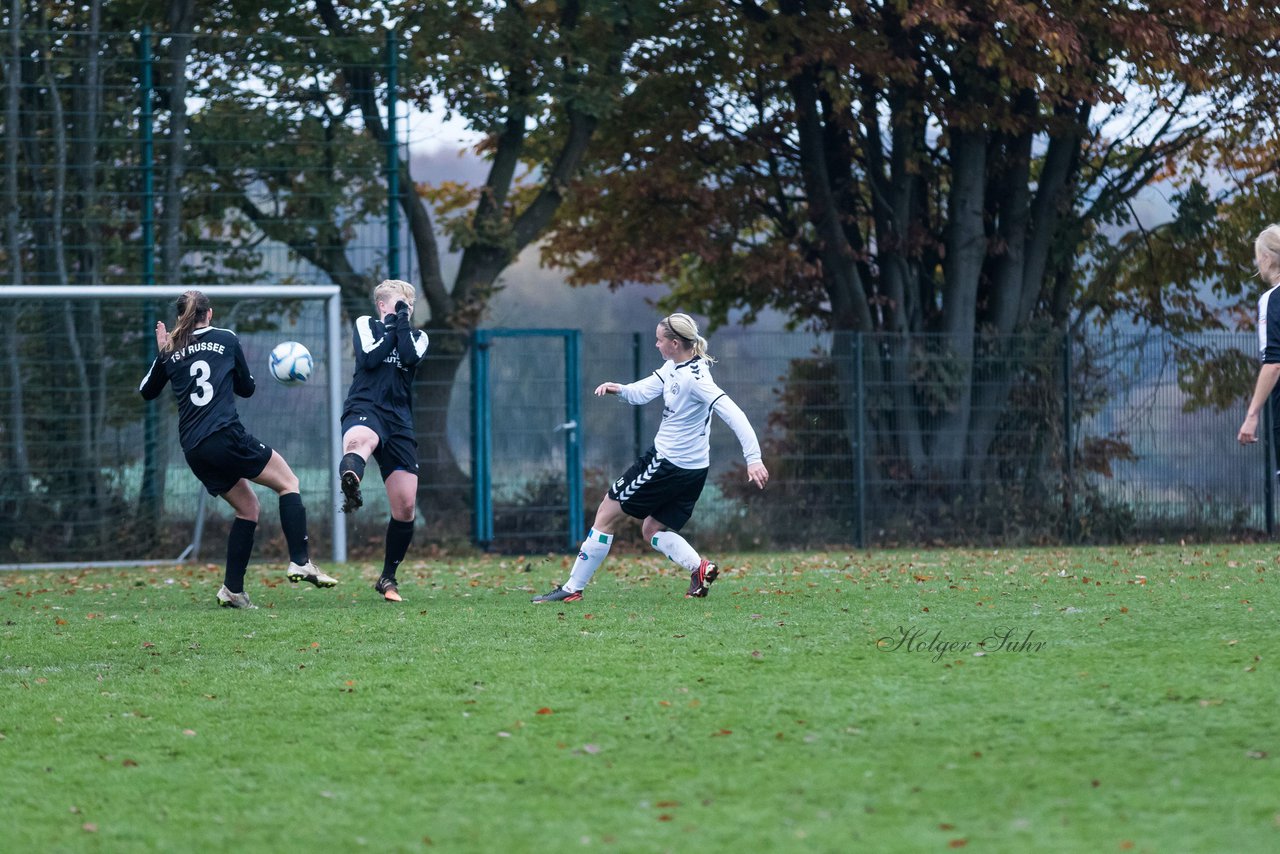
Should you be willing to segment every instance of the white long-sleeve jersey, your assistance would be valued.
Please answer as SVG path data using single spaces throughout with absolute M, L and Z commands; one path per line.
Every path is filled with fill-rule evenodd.
M 682 469 L 702 469 L 710 466 L 710 420 L 712 411 L 731 428 L 737 437 L 747 464 L 761 462 L 760 446 L 755 433 L 743 411 L 712 379 L 708 363 L 698 356 L 678 364 L 670 360 L 648 377 L 620 387 L 618 394 L 621 399 L 636 406 L 647 403 L 661 394 L 664 402 L 663 417 L 654 441 L 657 454 Z

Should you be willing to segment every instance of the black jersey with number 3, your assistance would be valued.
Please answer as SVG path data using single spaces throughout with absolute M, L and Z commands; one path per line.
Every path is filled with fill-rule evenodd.
M 172 384 L 179 411 L 179 433 L 183 451 L 190 451 L 211 435 L 228 426 L 239 422 L 233 394 L 248 398 L 253 394 L 256 385 L 237 337 L 231 330 L 214 327 L 194 329 L 189 345 L 169 354 L 159 354 L 138 388 L 144 399 L 151 400 L 159 396 L 167 382 Z

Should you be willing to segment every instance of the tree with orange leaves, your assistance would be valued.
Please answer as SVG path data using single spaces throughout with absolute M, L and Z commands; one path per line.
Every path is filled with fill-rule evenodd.
M 1017 0 L 740 0 L 685 5 L 686 18 L 652 49 L 628 112 L 609 123 L 593 152 L 603 166 L 577 188 L 544 257 L 571 269 L 576 283 L 675 282 L 666 302 L 724 321 L 731 310 L 781 309 L 795 321 L 829 331 L 885 334 L 864 367 L 893 397 L 879 412 L 879 440 L 909 464 L 910 475 L 959 483 L 982 472 L 1020 364 L 1012 353 L 1001 376 L 977 373 L 974 353 L 1004 347 L 1013 335 L 1061 336 L 1082 323 L 1131 314 L 1156 322 L 1220 323 L 1193 272 L 1156 282 L 1131 212 L 1134 199 L 1153 186 L 1175 194 L 1173 220 L 1184 235 L 1206 232 L 1224 201 L 1208 191 L 1246 138 L 1273 134 L 1272 109 L 1280 15 L 1271 5 L 1241 2 Z M 915 384 L 922 374 L 947 377 L 947 399 L 922 403 Z M 854 336 L 837 334 L 833 361 L 847 367 Z M 1274 176 L 1271 162 L 1251 168 L 1254 178 Z M 861 401 L 848 400 L 849 423 Z

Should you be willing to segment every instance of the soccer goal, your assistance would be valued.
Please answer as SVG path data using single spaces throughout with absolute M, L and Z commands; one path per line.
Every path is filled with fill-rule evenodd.
M 170 390 L 151 403 L 143 401 L 137 389 L 155 354 L 155 321 L 174 325 L 174 299 L 188 288 L 179 286 L 5 286 L 0 288 L 0 336 L 4 349 L 0 379 L 0 446 L 5 470 L 0 480 L 0 569 L 64 568 L 224 560 L 225 534 L 233 515 L 223 501 L 210 498 L 187 466 L 178 441 L 176 407 Z M 236 401 L 245 429 L 281 453 L 300 479 L 314 555 L 331 549 L 334 562 L 346 561 L 346 529 L 338 507 L 337 467 L 341 457 L 342 349 L 340 297 L 338 286 L 221 286 L 200 287 L 213 305 L 213 325 L 236 331 L 257 382 L 254 396 Z M 267 368 L 271 348 L 285 340 L 299 341 L 311 351 L 316 365 L 308 383 L 287 387 L 275 382 Z M 278 524 L 276 500 L 269 490 L 257 487 L 262 508 L 254 559 L 288 556 Z

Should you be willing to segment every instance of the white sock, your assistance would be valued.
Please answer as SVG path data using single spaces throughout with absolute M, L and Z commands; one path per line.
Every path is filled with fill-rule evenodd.
M 697 551 L 682 537 L 673 531 L 661 531 L 652 537 L 651 542 L 652 546 L 671 560 L 691 572 L 697 569 L 702 561 Z
M 577 558 L 568 581 L 564 583 L 563 589 L 573 592 L 583 591 L 595 572 L 605 559 L 610 551 L 613 535 L 600 533 L 591 528 L 587 539 L 582 544 Z

